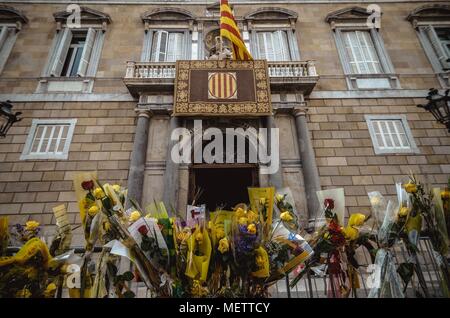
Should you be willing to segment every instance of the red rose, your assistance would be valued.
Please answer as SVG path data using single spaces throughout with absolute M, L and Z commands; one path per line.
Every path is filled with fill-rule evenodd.
M 87 181 L 85 181 L 81 183 L 82 188 L 85 190 L 92 190 L 94 187 L 94 182 L 91 180 Z
M 327 199 L 325 199 L 324 202 L 325 207 L 331 210 L 334 209 L 334 200 L 329 198 Z
M 142 225 L 142 226 L 138 228 L 138 232 L 142 234 L 143 235 L 147 235 L 148 231 L 147 227 L 144 225 Z
M 331 221 L 328 226 L 328 228 L 331 232 L 335 232 L 337 233 L 341 232 L 341 228 L 337 222 L 333 221 Z

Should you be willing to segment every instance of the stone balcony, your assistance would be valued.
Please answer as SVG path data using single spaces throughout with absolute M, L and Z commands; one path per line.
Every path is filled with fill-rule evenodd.
M 175 63 L 143 62 L 139 62 L 129 61 L 127 67 L 124 82 L 131 94 L 136 97 L 142 94 L 150 93 L 173 92 L 174 86 L 174 80 L 176 72 Z M 287 92 L 292 91 L 306 95 L 310 94 L 319 79 L 316 69 L 314 61 L 291 61 L 287 62 L 268 62 L 269 73 L 272 92 L 280 91 Z

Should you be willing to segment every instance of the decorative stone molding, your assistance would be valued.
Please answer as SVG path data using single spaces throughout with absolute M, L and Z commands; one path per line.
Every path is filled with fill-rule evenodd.
M 177 25 L 189 25 L 189 29 L 192 30 L 193 28 L 194 22 L 196 19 L 195 15 L 189 11 L 181 8 L 171 7 L 163 7 L 148 11 L 142 14 L 141 18 L 145 26 L 146 33 L 150 28 L 151 25 L 153 27 L 158 26 Z
M 107 25 L 112 22 L 111 17 L 107 14 L 87 7 L 81 6 L 81 25 L 101 25 L 103 31 L 106 31 Z M 65 11 L 60 11 L 53 14 L 55 20 L 57 24 L 57 28 L 58 30 L 62 29 L 65 25 L 68 19 L 72 13 Z
M 292 108 L 292 115 L 295 117 L 302 116 L 306 116 L 308 111 L 308 107 L 305 106 L 307 105 L 303 105 L 299 107 L 296 107 Z
M 139 106 L 135 108 L 135 110 L 137 117 L 144 117 L 149 118 L 153 117 L 153 112 L 149 109 L 145 107 L 141 107 Z
M 366 26 L 368 29 L 367 23 L 367 19 L 371 16 L 372 12 L 367 12 L 367 9 L 365 8 L 355 6 L 353 7 L 349 7 L 338 10 L 330 13 L 326 16 L 325 21 L 330 24 L 333 30 L 338 27 L 343 27 L 341 26 L 350 27 L 354 27 L 359 26 L 357 27 Z
M 28 23 L 28 18 L 20 11 L 12 7 L 4 5 L 0 5 L 0 23 L 4 24 L 8 24 L 15 25 L 17 31 L 21 31 L 22 25 Z
M 281 20 L 287 20 L 291 23 L 292 27 L 295 27 L 295 24 L 298 18 L 298 14 L 294 11 L 283 8 L 277 7 L 262 7 L 244 16 L 244 19 L 253 23 L 256 22 L 262 22 L 262 21 L 266 22 L 275 23 Z
M 416 28 L 421 25 L 429 24 L 430 22 L 433 24 L 442 24 L 442 23 L 450 25 L 450 5 L 440 4 L 426 4 L 415 9 L 406 17 L 406 21 L 407 20 L 411 22 L 414 28 Z

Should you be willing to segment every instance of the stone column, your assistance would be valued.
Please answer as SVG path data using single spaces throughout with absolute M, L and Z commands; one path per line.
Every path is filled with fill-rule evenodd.
M 313 148 L 306 118 L 307 107 L 293 108 L 293 114 L 295 118 L 297 137 L 303 173 L 306 196 L 307 201 L 308 217 L 310 221 L 314 219 L 319 209 L 319 203 L 317 199 L 316 191 L 321 190 L 320 180 L 316 162 L 314 150 Z
M 164 178 L 164 186 L 163 201 L 170 216 L 172 211 L 172 206 L 176 211 L 178 202 L 179 180 L 179 164 L 174 162 L 171 157 L 171 151 L 177 142 L 171 140 L 171 135 L 174 130 L 179 127 L 179 117 L 171 116 L 169 124 L 168 137 L 167 150 L 165 171 Z
M 143 190 L 144 176 L 148 140 L 149 124 L 152 113 L 149 110 L 136 108 L 137 116 L 138 116 L 137 121 L 133 146 L 133 150 L 131 156 L 128 180 L 128 197 L 133 199 L 140 204 L 141 204 Z M 131 203 L 127 199 L 126 208 L 131 207 Z
M 281 161 L 281 157 L 279 161 L 279 168 L 277 172 L 273 174 L 269 174 L 269 186 L 273 186 L 277 189 L 282 188 L 283 186 L 282 170 Z M 271 128 L 276 128 L 276 124 L 273 115 L 271 115 L 266 117 L 266 128 L 268 129 L 267 138 L 267 143 L 268 153 L 270 154 L 272 153 L 271 144 Z

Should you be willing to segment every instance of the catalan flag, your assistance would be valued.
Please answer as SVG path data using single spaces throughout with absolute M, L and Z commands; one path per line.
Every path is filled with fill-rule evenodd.
M 227 0 L 221 0 L 220 5 L 221 18 L 220 19 L 220 35 L 228 39 L 232 44 L 233 56 L 235 60 L 251 60 L 253 59 L 251 55 L 248 51 L 242 38 L 238 27 L 233 14 Z

